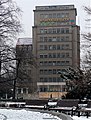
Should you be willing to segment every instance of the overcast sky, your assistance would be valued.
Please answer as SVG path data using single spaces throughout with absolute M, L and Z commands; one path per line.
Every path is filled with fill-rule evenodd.
M 83 7 L 84 5 L 86 6 L 90 6 L 91 8 L 91 0 L 14 0 L 21 9 L 23 11 L 22 16 L 22 22 L 24 30 L 24 33 L 20 34 L 19 38 L 20 37 L 32 37 L 32 29 L 34 16 L 33 15 L 33 11 L 35 8 L 35 6 L 51 5 L 67 5 L 74 4 L 75 6 L 76 9 L 77 7 L 77 24 L 80 25 L 81 29 L 81 32 L 87 31 L 88 30 L 87 25 L 88 23 L 85 22 L 85 18 L 87 17 L 85 12 L 84 11 Z

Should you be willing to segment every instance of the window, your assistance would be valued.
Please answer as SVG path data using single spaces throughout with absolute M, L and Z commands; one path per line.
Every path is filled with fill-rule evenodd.
M 61 38 L 61 41 L 65 41 L 63 40 L 65 39 L 63 35 Z
M 59 42 L 60 41 L 60 37 L 57 37 L 57 41 Z
M 57 45 L 57 50 L 60 50 L 60 45 Z
M 51 45 L 49 45 L 49 50 L 52 50 L 53 48 L 53 46 Z
M 69 53 L 66 53 L 66 57 L 69 57 Z
M 47 37 L 44 37 L 44 42 L 47 42 Z
M 43 58 L 43 55 L 40 55 L 40 58 Z
M 56 37 L 53 37 L 52 40 L 53 42 L 56 41 Z
M 44 71 L 44 74 L 48 74 L 48 72 L 46 68 Z
M 61 53 L 61 57 L 64 58 L 65 57 L 65 53 Z
M 61 61 L 61 64 L 64 65 L 65 65 L 65 61 Z
M 56 50 L 56 45 L 53 45 L 53 50 Z
M 57 13 L 57 18 L 60 18 L 60 13 Z
M 48 65 L 52 65 L 52 61 L 49 61 Z
M 61 33 L 64 33 L 64 28 L 62 28 L 61 31 Z
M 52 14 L 49 14 L 49 18 L 52 18 Z
M 53 77 L 53 82 L 56 82 L 56 77 Z
M 67 44 L 65 45 L 66 49 L 69 49 L 69 44 Z
M 61 17 L 64 17 L 64 13 L 63 14 L 62 12 Z
M 53 53 L 53 58 L 56 58 L 56 53 Z
M 48 14 L 46 14 L 45 13 L 44 18 L 48 18 Z
M 40 74 L 43 74 L 43 70 L 40 70 Z
M 61 49 L 65 49 L 65 45 L 61 45 Z
M 56 74 L 56 69 L 53 69 L 53 74 Z
M 47 29 L 44 29 L 44 33 L 46 34 L 47 33 Z
M 40 45 L 40 50 L 43 50 L 44 48 L 44 46 L 42 45 Z
M 26 93 L 26 88 L 23 88 L 23 93 L 27 94 Z
M 57 33 L 60 33 L 60 28 L 57 28 Z
M 45 25 L 44 22 L 40 22 L 40 26 L 44 26 Z
M 41 89 L 38 91 L 43 92 L 43 88 L 39 88 Z
M 56 29 L 53 29 L 53 33 L 56 33 Z
M 44 50 L 47 50 L 47 45 L 44 45 Z
M 66 28 L 66 33 L 69 33 L 69 28 Z
M 21 94 L 21 88 L 18 88 L 18 94 Z
M 51 42 L 52 42 L 52 37 L 49 37 L 48 41 Z
M 60 61 L 57 61 L 57 65 L 60 65 Z
M 56 18 L 56 13 L 53 13 L 53 18 Z
M 48 91 L 46 87 L 44 87 L 44 92 L 47 92 Z
M 43 82 L 43 78 L 41 76 L 40 81 L 41 82 Z
M 60 82 L 60 77 L 57 77 L 57 82 Z
M 60 58 L 60 53 L 57 53 L 57 58 Z
M 44 60 L 44 65 L 48 65 L 46 60 L 45 62 Z
M 69 63 L 69 61 L 66 61 L 67 66 Z
M 40 18 L 44 18 L 44 15 L 42 14 L 40 14 Z
M 61 69 L 57 69 L 57 73 L 61 71 Z
M 40 37 L 40 42 L 43 42 L 43 37 Z
M 50 82 L 52 82 L 52 78 L 50 76 L 49 81 Z
M 53 61 L 53 66 L 57 65 L 56 64 L 56 61 Z
M 47 58 L 47 55 L 44 55 L 44 58 Z
M 65 17 L 69 17 L 69 13 L 65 13 Z
M 61 19 L 62 17 L 62 12 L 60 15 Z
M 49 53 L 49 58 L 52 58 L 52 53 Z
M 66 41 L 69 41 L 69 36 L 66 36 Z
M 48 80 L 48 78 L 44 78 L 44 82 L 47 82 Z
M 43 65 L 43 61 L 41 61 L 40 63 L 41 67 Z
M 63 22 L 57 21 L 57 25 L 61 25 L 62 23 Z
M 46 92 L 47 90 L 48 89 L 44 87 L 40 87 L 40 92 Z
M 50 74 L 52 74 L 52 70 L 50 68 L 48 72 Z
M 48 29 L 48 32 L 49 34 L 52 33 L 52 29 Z
M 40 33 L 42 33 L 43 35 L 44 31 L 43 29 L 42 29 L 40 29 Z
M 66 86 L 64 85 L 62 85 L 62 92 L 66 92 Z
M 31 88 L 28 88 L 28 93 L 32 93 L 32 92 Z

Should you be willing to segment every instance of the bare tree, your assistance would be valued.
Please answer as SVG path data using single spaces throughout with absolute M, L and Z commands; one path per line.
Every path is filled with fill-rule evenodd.
M 89 32 L 82 34 L 83 38 L 83 42 L 84 42 L 81 48 L 82 50 L 83 48 L 84 54 L 82 57 L 84 57 L 82 59 L 82 63 L 80 64 L 84 67 L 81 68 L 85 69 L 83 68 L 91 68 L 91 51 L 90 53 L 91 45 L 91 32 L 90 31 L 91 27 L 91 23 L 90 25 L 91 21 L 91 8 L 89 7 L 84 6 L 84 9 L 88 16 L 87 17 L 85 20 L 86 20 L 86 23 L 88 23 L 88 27 L 87 25 Z
M 2 70 L 2 67 L 5 67 L 4 62 L 5 64 L 7 60 L 8 61 L 10 56 L 12 53 L 12 51 L 10 49 L 13 44 L 11 43 L 13 43 L 15 39 L 17 34 L 21 31 L 21 26 L 19 17 L 20 15 L 21 9 L 20 11 L 19 7 L 17 7 L 16 3 L 15 3 L 11 0 L 0 0 L 0 74 Z M 2 64 L 3 62 L 3 66 Z
M 0 0 L 0 42 L 2 46 L 6 43 L 7 43 L 12 40 L 14 40 L 15 36 L 16 38 L 17 32 L 18 34 L 21 30 L 21 26 L 19 17 L 20 15 L 21 9 L 20 11 L 19 7 L 17 7 L 16 3 L 15 3 L 11 0 Z
M 0 84 L 0 85 L 1 86 L 3 86 L 5 82 L 9 81 L 8 80 L 10 81 L 13 71 L 12 67 L 10 67 L 14 65 L 15 58 L 14 51 L 12 48 L 14 41 L 16 38 L 16 37 L 19 33 L 20 31 L 21 33 L 22 29 L 20 22 L 20 18 L 21 12 L 20 8 L 16 5 L 16 3 L 11 0 L 0 0 L 0 83 L 3 83 L 2 84 L 2 85 Z M 0 87 L 2 90 L 4 87 Z

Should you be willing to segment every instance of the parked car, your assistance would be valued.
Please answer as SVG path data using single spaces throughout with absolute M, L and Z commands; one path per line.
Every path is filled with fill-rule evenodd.
M 57 103 L 58 103 L 58 99 L 49 99 L 46 105 L 44 105 L 44 108 L 53 108 L 58 106 Z
M 78 102 L 78 106 L 77 106 L 79 109 L 86 108 L 88 104 L 88 103 L 87 99 L 83 99 Z

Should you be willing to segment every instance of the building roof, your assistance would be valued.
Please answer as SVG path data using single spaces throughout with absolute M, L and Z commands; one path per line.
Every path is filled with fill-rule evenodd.
M 51 5 L 49 6 L 36 6 L 36 10 L 63 10 L 66 9 L 64 10 L 68 9 L 66 10 L 70 9 L 74 9 L 74 5 Z
M 16 45 L 31 45 L 32 43 L 32 38 L 19 38 Z

